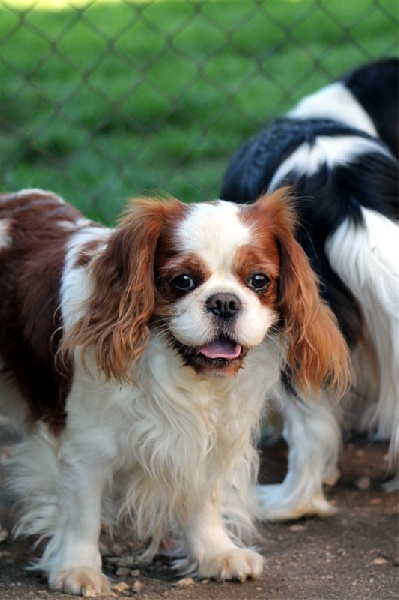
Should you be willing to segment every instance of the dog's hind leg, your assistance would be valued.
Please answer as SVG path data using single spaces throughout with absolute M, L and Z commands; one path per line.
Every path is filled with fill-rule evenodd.
M 324 391 L 320 399 L 311 399 L 304 401 L 298 399 L 288 390 L 280 385 L 281 407 L 284 424 L 283 435 L 289 445 L 288 471 L 285 480 L 280 484 L 258 486 L 256 493 L 265 519 L 289 520 L 308 515 L 328 516 L 335 513 L 336 509 L 326 498 L 324 492 L 324 483 L 335 476 L 341 444 L 341 435 L 338 414 L 339 409 L 338 402 Z
M 379 368 L 379 394 L 374 417 L 369 424 L 390 440 L 390 456 L 392 465 L 397 465 L 399 458 L 399 225 L 393 221 L 374 211 L 362 208 L 363 221 L 360 225 L 345 221 L 327 242 L 326 249 L 331 265 L 354 295 L 361 306 L 377 356 Z M 395 478 L 398 486 L 399 478 Z

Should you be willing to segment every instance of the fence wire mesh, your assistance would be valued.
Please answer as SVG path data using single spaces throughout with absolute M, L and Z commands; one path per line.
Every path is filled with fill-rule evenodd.
M 93 216 L 110 221 L 126 197 L 161 190 L 190 201 L 217 197 L 223 171 L 236 147 L 272 117 L 289 108 L 298 98 L 329 82 L 350 67 L 374 58 L 397 54 L 398 13 L 395 0 L 304 0 L 292 3 L 286 0 L 166 0 L 162 1 L 92 0 L 0 0 L 1 106 L 1 186 L 8 190 L 24 187 L 42 187 L 59 192 Z

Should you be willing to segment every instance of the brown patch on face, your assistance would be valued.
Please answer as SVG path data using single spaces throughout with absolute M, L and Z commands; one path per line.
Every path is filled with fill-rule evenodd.
M 172 316 L 174 304 L 180 299 L 192 291 L 179 289 L 176 285 L 178 277 L 185 276 L 191 277 L 196 288 L 209 278 L 211 274 L 207 266 L 202 259 L 195 254 L 191 253 L 180 255 L 177 249 L 170 246 L 171 251 L 165 253 L 164 239 L 159 242 L 159 251 L 156 256 L 155 269 L 156 301 L 153 322 L 155 323 Z
M 67 240 L 76 227 L 76 221 L 81 217 L 80 213 L 53 194 L 35 191 L 31 194 L 5 194 L 0 197 L 0 218 L 9 221 L 10 244 L 0 253 L 0 350 L 5 366 L 4 375 L 11 378 L 28 404 L 32 417 L 46 421 L 53 431 L 58 431 L 65 422 L 65 401 L 70 388 L 72 372 L 70 363 L 57 364 L 56 356 L 62 335 L 62 318 L 59 310 L 61 280 Z M 69 232 L 59 225 L 60 221 L 70 223 Z
M 119 225 L 111 234 L 104 248 L 92 262 L 90 267 L 93 280 L 93 292 L 88 300 L 85 313 L 63 340 L 62 349 L 63 356 L 70 356 L 77 346 L 81 346 L 81 358 L 84 364 L 85 353 L 90 348 L 94 348 L 97 363 L 107 379 L 113 378 L 119 381 L 132 380 L 134 376 L 132 366 L 145 350 L 149 337 L 149 325 L 154 313 L 155 301 L 155 270 L 156 256 L 164 252 L 169 255 L 173 252 L 173 235 L 168 233 L 175 229 L 176 225 L 181 219 L 187 206 L 172 198 L 165 202 L 149 198 L 138 198 L 132 200 Z
M 250 245 L 244 246 L 237 251 L 233 263 L 233 271 L 242 284 L 250 288 L 256 295 L 262 304 L 274 310 L 276 306 L 278 291 L 278 281 L 280 262 L 279 251 L 275 240 L 266 227 L 263 233 L 254 237 L 254 245 Z M 267 283 L 264 289 L 262 285 L 261 287 L 263 276 L 267 277 Z M 259 289 L 253 286 L 259 285 Z
M 276 309 L 280 316 L 280 330 L 287 346 L 287 361 L 294 376 L 299 390 L 309 392 L 312 388 L 317 391 L 327 384 L 342 393 L 348 386 L 349 360 L 348 350 L 333 313 L 320 297 L 317 278 L 304 251 L 295 238 L 295 215 L 287 188 L 283 188 L 260 198 L 255 204 L 242 207 L 243 217 L 253 230 L 256 237 L 262 237 L 262 232 L 265 228 L 277 247 L 280 257 L 280 263 Z
M 256 203 L 240 207 L 242 220 L 253 232 L 254 245 L 259 256 L 260 262 L 264 264 L 265 272 L 270 267 L 270 285 L 267 289 L 265 295 L 260 297 L 261 301 L 275 310 L 280 320 L 279 326 L 284 326 L 280 303 L 281 290 L 284 273 L 282 259 L 281 238 L 293 239 L 296 217 L 289 198 L 288 189 L 283 189 L 261 197 Z M 256 255 L 248 257 L 246 264 L 257 258 Z

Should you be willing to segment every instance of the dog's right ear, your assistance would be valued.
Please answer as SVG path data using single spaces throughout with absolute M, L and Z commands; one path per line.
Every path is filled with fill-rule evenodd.
M 281 262 L 280 267 L 278 309 L 282 320 L 282 341 L 286 344 L 287 360 L 299 390 L 308 392 L 312 389 L 319 391 L 322 386 L 333 387 L 341 395 L 347 390 L 349 379 L 349 352 L 334 315 L 328 306 L 324 303 L 319 294 L 317 278 L 304 251 L 295 238 L 295 228 L 296 218 L 288 188 L 283 188 L 257 200 L 266 213 L 278 245 Z
M 84 314 L 64 340 L 62 351 L 70 354 L 79 345 L 83 364 L 86 352 L 90 348 L 94 349 L 96 363 L 107 379 L 114 378 L 120 382 L 133 377 L 130 367 L 143 353 L 149 338 L 149 321 L 153 313 L 155 301 L 154 262 L 158 240 L 166 218 L 172 212 L 179 212 L 183 205 L 175 199 L 163 201 L 146 198 L 140 198 L 132 200 L 119 225 L 111 234 L 105 246 L 93 260 L 91 266 L 92 291 L 86 304 Z

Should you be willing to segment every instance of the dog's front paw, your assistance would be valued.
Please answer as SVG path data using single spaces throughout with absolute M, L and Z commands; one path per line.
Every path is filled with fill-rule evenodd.
M 106 593 L 110 590 L 109 582 L 105 576 L 99 571 L 90 567 L 78 567 L 63 570 L 54 577 L 50 577 L 49 582 L 51 590 L 87 597 L 94 597 L 99 594 Z
M 259 554 L 252 550 L 236 548 L 219 554 L 209 556 L 202 560 L 199 566 L 199 576 L 202 578 L 213 578 L 221 581 L 230 580 L 238 580 L 243 582 L 248 578 L 256 579 L 260 577 L 263 568 L 264 558 Z

